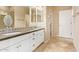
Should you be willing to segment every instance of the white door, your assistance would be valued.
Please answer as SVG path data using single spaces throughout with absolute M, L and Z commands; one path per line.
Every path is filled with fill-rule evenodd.
M 72 10 L 63 10 L 59 12 L 59 36 L 62 37 L 72 38 Z

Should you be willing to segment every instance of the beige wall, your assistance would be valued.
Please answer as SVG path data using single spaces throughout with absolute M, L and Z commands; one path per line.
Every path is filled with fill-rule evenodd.
M 21 6 L 17 6 L 15 7 L 14 8 L 14 20 L 15 18 L 14 23 L 14 27 L 17 28 L 26 27 L 26 22 L 26 18 L 28 18 L 27 20 L 29 20 L 29 17 L 28 19 L 29 16 L 26 16 L 25 18 L 26 13 L 29 13 L 26 9 L 26 7 Z M 26 12 L 26 11 L 27 11 L 28 12 Z
M 58 8 L 54 7 L 53 10 L 53 37 L 57 36 L 59 33 L 59 12 Z
M 49 11 L 48 9 L 47 12 L 49 13 L 46 14 L 47 16 L 51 13 L 52 15 L 51 18 L 51 22 L 50 20 L 51 24 L 51 28 L 50 28 L 52 35 L 51 33 L 51 37 L 56 37 L 59 33 L 59 11 L 58 7 L 50 6 L 48 6 Z M 50 13 L 50 11 L 51 9 L 51 11 Z M 47 21 L 47 23 L 48 23 L 48 22 Z
M 61 10 L 59 11 L 64 10 L 68 10 L 72 9 L 72 6 L 57 6 L 58 10 Z
M 24 27 L 25 23 L 24 22 L 24 14 L 25 16 L 24 8 L 22 7 L 14 7 L 14 26 L 15 28 Z

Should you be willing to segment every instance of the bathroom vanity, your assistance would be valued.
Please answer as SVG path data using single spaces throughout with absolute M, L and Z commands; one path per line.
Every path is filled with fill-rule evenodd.
M 0 19 L 3 19 L 2 23 L 0 27 L 1 27 L 0 32 L 0 52 L 31 52 L 35 50 L 38 46 L 44 42 L 44 29 L 45 27 L 41 24 L 44 22 L 42 18 L 44 18 L 41 16 L 43 16 L 42 14 L 43 10 L 42 8 L 44 7 L 38 7 L 40 6 L 36 7 L 32 6 L 28 7 L 27 5 L 27 7 L 23 6 L 16 6 L 12 7 L 5 7 L 8 8 L 9 11 L 7 11 L 6 10 L 6 15 L 4 12 L 4 16 L 0 16 L 3 17 Z M 1 11 L 4 11 L 5 12 L 4 10 Z M 3 25 L 5 26 L 2 26 Z M 40 28 L 41 27 L 43 28 Z
M 34 28 L 32 29 L 23 29 L 23 31 L 13 32 L 14 33 L 1 34 L 0 37 L 0 52 L 31 52 L 35 50 L 38 46 L 44 42 L 44 28 Z

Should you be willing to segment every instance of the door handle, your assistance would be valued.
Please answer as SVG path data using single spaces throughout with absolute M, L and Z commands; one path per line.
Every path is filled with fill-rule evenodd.
M 35 44 L 32 45 L 35 46 Z
M 32 34 L 35 35 L 35 33 Z

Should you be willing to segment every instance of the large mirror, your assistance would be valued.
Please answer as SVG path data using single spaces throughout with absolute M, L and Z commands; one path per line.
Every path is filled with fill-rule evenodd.
M 36 22 L 36 8 L 31 8 L 31 22 Z
M 42 11 L 38 9 L 37 10 L 37 22 L 42 22 Z
M 3 19 L 5 15 L 10 15 L 12 17 L 13 21 L 12 25 L 10 26 L 13 28 L 23 28 L 24 27 L 25 28 L 29 26 L 30 26 L 30 24 L 34 25 L 35 23 L 35 26 L 37 22 L 42 22 L 42 7 L 37 6 L 39 7 L 35 6 L 3 6 L 1 7 L 0 5 L 0 28 L 3 29 L 1 28 L 6 28 L 6 27 L 3 22 Z

